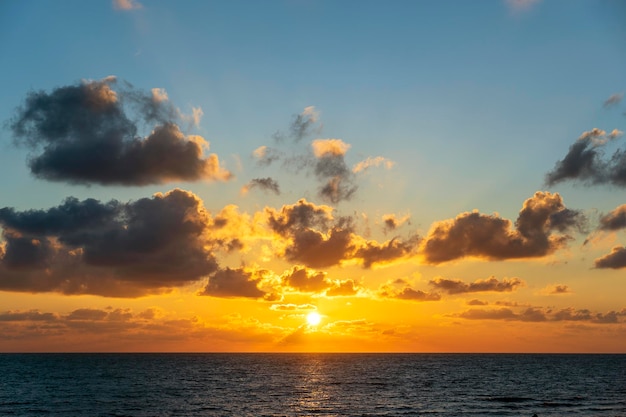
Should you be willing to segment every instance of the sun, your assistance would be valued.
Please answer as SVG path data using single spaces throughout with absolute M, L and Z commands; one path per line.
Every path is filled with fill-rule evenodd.
M 309 325 L 313 326 L 317 326 L 321 321 L 321 316 L 319 313 L 315 312 L 311 312 L 306 316 L 306 320 Z

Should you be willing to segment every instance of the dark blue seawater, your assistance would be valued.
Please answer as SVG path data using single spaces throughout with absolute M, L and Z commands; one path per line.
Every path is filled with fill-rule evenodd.
M 134 416 L 454 416 L 578 416 L 626 416 L 626 355 L 610 355 L 408 354 L 0 354 L 0 416 Z

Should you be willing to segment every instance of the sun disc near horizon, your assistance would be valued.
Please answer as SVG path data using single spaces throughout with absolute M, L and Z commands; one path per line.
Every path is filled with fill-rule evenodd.
M 306 316 L 306 320 L 309 325 L 312 326 L 317 326 L 321 321 L 321 316 L 319 313 L 315 312 L 311 312 Z

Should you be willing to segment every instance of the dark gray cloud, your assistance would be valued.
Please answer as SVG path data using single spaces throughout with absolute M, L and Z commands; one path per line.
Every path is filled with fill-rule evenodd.
M 243 268 L 231 269 L 233 268 L 225 268 L 217 271 L 210 276 L 209 281 L 204 289 L 199 295 L 222 297 L 234 297 L 257 298 L 263 298 L 266 293 L 258 288 L 258 286 L 265 272 L 264 270 L 258 271 L 248 271 Z
M 518 278 L 513 278 L 509 279 L 505 278 L 501 281 L 499 281 L 494 277 L 489 277 L 491 278 L 477 280 L 471 283 L 467 283 L 460 280 L 437 278 L 430 281 L 430 285 L 449 294 L 457 294 L 479 292 L 509 292 L 513 291 L 524 283 Z
M 491 259 L 507 259 L 541 257 L 550 254 L 564 246 L 571 237 L 563 232 L 574 230 L 582 231 L 586 226 L 586 219 L 581 212 L 567 209 L 558 193 L 538 192 L 533 196 L 525 201 L 514 226 L 511 222 L 496 215 L 484 215 L 477 212 L 463 213 L 452 220 L 437 222 L 433 225 L 421 248 L 422 253 L 428 263 L 435 264 L 465 257 L 477 257 Z
M 280 190 L 278 182 L 269 177 L 265 178 L 259 178 L 253 179 L 242 188 L 243 191 L 246 192 L 254 188 L 258 188 L 265 191 L 270 191 L 278 195 L 280 194 Z
M 552 186 L 558 183 L 566 181 L 578 181 L 585 185 L 602 184 L 608 184 L 622 187 L 626 186 L 626 153 L 624 149 L 617 149 L 610 158 L 605 158 L 603 148 L 607 143 L 614 140 L 624 133 L 616 129 L 609 133 L 595 127 L 592 131 L 584 132 L 576 142 L 572 145 L 564 158 L 556 163 L 552 171 L 546 174 L 545 181 L 548 186 Z
M 199 199 L 191 193 L 179 189 L 128 203 L 113 201 L 104 204 L 94 200 L 67 199 L 62 205 L 46 210 L 32 210 L 20 212 L 10 208 L 0 209 L 0 222 L 6 242 L 4 252 L 0 254 L 0 289 L 12 291 L 41 292 L 53 291 L 69 294 L 95 294 L 109 296 L 131 297 L 162 291 L 195 281 L 217 270 L 217 264 L 210 250 L 215 245 L 207 235 L 210 218 Z
M 46 180 L 85 184 L 95 183 L 105 185 L 136 185 L 157 184 L 173 181 L 226 180 L 233 175 L 221 167 L 217 155 L 212 154 L 205 158 L 204 149 L 208 144 L 200 136 L 185 136 L 178 126 L 179 114 L 169 102 L 165 93 L 156 90 L 150 94 L 135 90 L 127 83 L 116 91 L 111 87 L 117 82 L 113 76 L 100 81 L 84 81 L 78 84 L 55 88 L 49 93 L 42 91 L 31 91 L 9 124 L 16 144 L 26 146 L 32 151 L 28 164 L 33 175 Z M 139 121 L 132 120 L 130 115 L 135 115 L 144 122 L 157 124 L 151 133 L 144 138 L 138 136 Z
M 626 267 L 626 247 L 620 246 L 615 246 L 610 253 L 603 256 L 594 260 L 595 268 L 606 269 L 620 269 Z

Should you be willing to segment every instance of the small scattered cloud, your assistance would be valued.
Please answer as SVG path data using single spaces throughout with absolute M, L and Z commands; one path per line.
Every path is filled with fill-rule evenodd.
M 315 133 L 320 133 L 322 126 L 319 122 L 320 114 L 314 106 L 308 106 L 299 114 L 297 114 L 292 117 L 292 121 L 286 134 L 278 130 L 273 136 L 276 142 L 282 142 L 289 138 L 294 142 L 299 142 L 303 139 Z
M 280 188 L 278 182 L 269 177 L 264 178 L 257 178 L 252 180 L 242 187 L 241 192 L 242 194 L 246 194 L 252 189 L 256 188 L 260 189 L 264 191 L 268 191 L 278 195 L 280 194 Z
M 624 94 L 625 93 L 615 93 L 606 99 L 603 105 L 605 108 L 610 107 L 616 106 L 617 105 L 622 101 Z
M 547 286 L 538 292 L 543 295 L 564 295 L 571 294 L 573 293 L 569 287 L 568 285 L 562 284 L 553 284 Z
M 354 173 L 358 173 L 363 172 L 371 167 L 378 167 L 382 165 L 385 169 L 392 169 L 395 164 L 395 162 L 381 156 L 375 157 L 369 157 L 364 160 L 359 162 L 353 166 L 352 170 Z
M 385 232 L 389 232 L 394 230 L 401 226 L 402 224 L 406 223 L 410 224 L 410 215 L 406 215 L 399 218 L 394 214 L 386 214 L 382 216 L 383 227 Z

